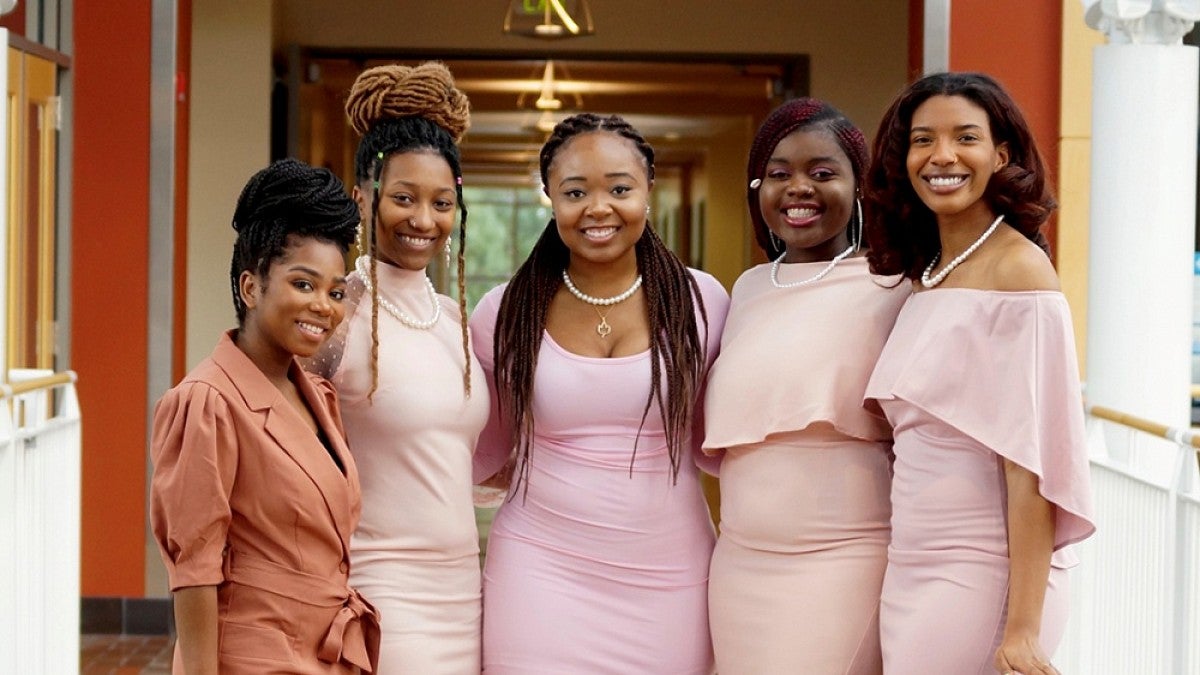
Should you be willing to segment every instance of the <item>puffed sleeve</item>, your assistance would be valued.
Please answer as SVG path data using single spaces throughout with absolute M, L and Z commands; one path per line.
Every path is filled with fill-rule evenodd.
M 691 270 L 700 289 L 707 319 L 707 328 L 701 323 L 700 330 L 706 346 L 706 361 L 703 378 L 693 417 L 692 446 L 693 461 L 699 469 L 714 476 L 718 475 L 723 453 L 705 453 L 700 449 L 705 437 L 705 395 L 707 388 L 707 375 L 720 350 L 721 338 L 728 313 L 730 302 L 729 294 L 721 284 L 709 274 L 695 270 Z
M 498 396 L 493 377 L 495 362 L 493 351 L 493 340 L 499 307 L 506 285 L 501 285 L 488 292 L 475 307 L 469 322 L 473 350 L 483 369 L 490 396 L 491 405 L 488 421 L 478 439 L 473 459 L 473 481 L 478 483 L 490 478 L 502 469 L 512 454 L 514 440 L 507 420 L 500 413 Z
M 328 380 L 333 380 L 339 368 L 344 353 L 351 320 L 358 308 L 365 288 L 355 271 L 348 277 L 345 298 L 343 302 L 344 315 L 342 321 L 312 357 L 299 360 L 306 371 L 316 374 Z
M 237 438 L 227 401 L 213 388 L 202 383 L 185 382 L 164 395 L 155 407 L 151 450 L 154 467 L 151 482 L 151 520 L 152 530 L 167 570 L 171 590 L 194 586 L 216 585 L 223 581 L 222 565 L 231 515 L 230 502 L 238 459 Z

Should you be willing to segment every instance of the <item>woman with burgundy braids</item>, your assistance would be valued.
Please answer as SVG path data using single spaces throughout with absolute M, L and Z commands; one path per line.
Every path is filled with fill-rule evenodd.
M 462 304 L 466 211 L 462 198 L 462 173 L 457 144 L 469 125 L 469 103 L 443 64 L 427 63 L 414 67 L 387 65 L 364 70 L 354 83 L 345 109 L 353 127 L 362 136 L 356 156 L 356 183 L 352 191 L 363 223 L 361 253 L 348 280 L 347 319 L 327 347 L 310 365 L 336 384 L 351 447 L 362 473 L 363 514 L 351 546 L 354 583 L 380 611 L 382 631 L 380 672 L 461 675 L 479 672 L 481 607 L 478 535 L 473 508 L 471 470 L 474 444 L 487 419 L 488 393 L 477 361 L 471 355 Z M 436 293 L 425 268 L 438 255 L 450 256 L 457 219 L 458 302 Z
M 707 616 L 707 576 L 714 533 L 696 472 L 703 387 L 709 363 L 716 354 L 728 302 L 726 292 L 712 276 L 684 267 L 648 225 L 650 191 L 654 180 L 654 151 L 624 119 L 583 113 L 559 122 L 540 153 L 541 177 L 555 215 L 512 281 L 483 297 L 470 321 L 475 345 L 498 403 L 476 454 L 476 478 L 482 480 L 501 469 L 515 451 L 515 470 L 509 498 L 500 508 L 490 534 L 484 579 L 484 670 L 490 674 L 568 673 L 706 675 L 713 670 Z
M 807 675 L 879 675 L 881 668 L 877 612 L 889 538 L 890 428 L 880 413 L 861 406 L 866 383 L 909 288 L 870 275 L 862 244 L 862 214 L 859 193 L 868 158 L 864 136 L 842 113 L 823 101 L 803 97 L 780 106 L 762 124 L 751 147 L 747 173 L 747 199 L 756 240 L 771 261 L 746 271 L 735 285 L 719 358 L 712 369 L 707 393 L 705 451 L 721 457 L 722 531 L 712 560 L 709 611 L 719 673 L 803 673 Z

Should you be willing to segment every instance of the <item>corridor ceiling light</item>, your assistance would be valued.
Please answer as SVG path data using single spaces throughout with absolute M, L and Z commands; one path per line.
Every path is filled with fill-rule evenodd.
M 594 26 L 587 0 L 510 0 L 502 28 L 504 34 L 514 34 L 546 39 L 552 39 L 590 35 L 594 33 Z
M 549 59 L 546 63 L 542 79 L 542 83 L 538 99 L 535 102 L 535 107 L 540 110 L 559 110 L 562 106 L 562 101 L 557 98 L 554 75 L 554 61 Z
M 564 105 L 558 94 L 564 93 L 573 97 L 575 109 L 581 109 L 583 105 L 583 99 L 580 92 L 581 88 L 572 85 L 577 84 L 569 80 L 570 75 L 564 66 L 558 65 L 552 60 L 548 60 L 543 67 L 539 85 L 537 80 L 536 69 L 531 75 L 532 82 L 528 80 L 524 81 L 523 91 L 517 97 L 517 108 L 523 108 L 527 107 L 527 93 L 531 85 L 535 86 L 538 96 L 533 105 L 534 109 L 545 111 L 555 111 L 563 109 Z

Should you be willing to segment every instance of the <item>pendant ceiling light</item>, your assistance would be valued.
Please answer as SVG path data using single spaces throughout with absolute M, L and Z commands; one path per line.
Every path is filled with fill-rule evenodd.
M 553 39 L 591 35 L 594 31 L 590 8 L 586 0 L 510 0 L 503 24 L 503 33 L 547 39 Z

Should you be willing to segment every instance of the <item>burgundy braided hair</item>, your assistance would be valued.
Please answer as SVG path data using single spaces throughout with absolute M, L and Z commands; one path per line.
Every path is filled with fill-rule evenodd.
M 778 143 L 793 132 L 814 129 L 824 129 L 832 135 L 850 161 L 856 189 L 862 185 L 868 162 L 868 154 L 864 135 L 843 113 L 824 101 L 807 97 L 790 100 L 773 111 L 760 127 L 751 146 L 747 168 L 747 185 L 754 179 L 764 179 L 768 162 Z M 758 188 L 747 187 L 747 200 L 756 242 L 771 260 L 783 254 L 783 249 L 773 241 L 760 209 Z

